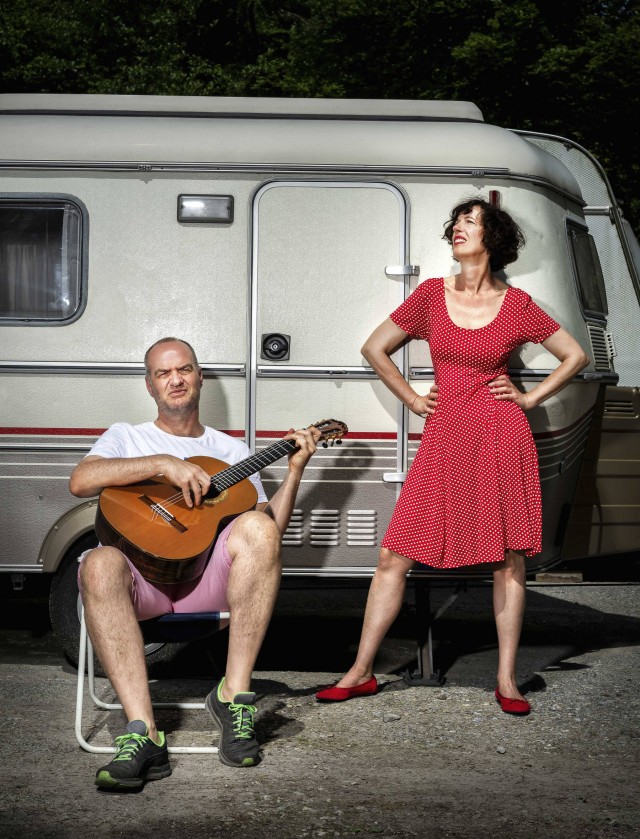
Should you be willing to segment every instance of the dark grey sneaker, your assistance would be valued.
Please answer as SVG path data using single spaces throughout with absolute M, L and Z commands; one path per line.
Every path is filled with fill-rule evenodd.
M 140 720 L 135 720 L 128 723 L 125 734 L 118 736 L 115 740 L 117 751 L 112 761 L 99 769 L 96 774 L 95 783 L 98 787 L 105 789 L 133 790 L 141 788 L 146 781 L 159 779 L 169 776 L 172 771 L 170 766 L 164 732 L 157 732 L 161 743 L 157 744 L 149 737 L 146 724 Z
M 219 758 L 224 764 L 235 767 L 248 767 L 256 765 L 259 761 L 259 745 L 254 736 L 255 693 L 251 692 L 240 693 L 235 695 L 232 702 L 223 701 L 220 694 L 224 677 L 217 686 L 206 698 L 206 707 L 220 731 L 219 752 Z

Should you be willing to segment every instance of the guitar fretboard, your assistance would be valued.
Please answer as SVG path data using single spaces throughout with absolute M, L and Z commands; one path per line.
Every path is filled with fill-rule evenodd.
M 221 471 L 211 478 L 211 484 L 219 493 L 264 468 L 297 448 L 297 444 L 292 440 L 281 440 L 269 446 L 264 450 L 249 457 Z

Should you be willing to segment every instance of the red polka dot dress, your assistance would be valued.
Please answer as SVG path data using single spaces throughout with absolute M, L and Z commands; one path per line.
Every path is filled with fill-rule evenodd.
M 526 342 L 541 343 L 559 329 L 559 325 L 536 305 L 526 292 L 510 286 L 494 320 L 477 330 L 456 326 L 448 315 L 443 278 L 424 281 L 406 301 L 391 314 L 392 321 L 411 336 L 428 340 L 438 388 L 436 412 L 427 418 L 419 448 L 408 474 L 382 545 L 406 557 L 440 569 L 503 561 L 506 549 L 532 556 L 541 551 L 541 501 L 536 447 L 524 412 L 513 402 L 496 400 L 486 385 L 507 372 L 510 352 Z

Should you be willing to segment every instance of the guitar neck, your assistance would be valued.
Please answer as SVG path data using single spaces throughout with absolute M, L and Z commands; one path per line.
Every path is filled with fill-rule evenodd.
M 292 440 L 280 440 L 261 451 L 221 471 L 211 478 L 211 486 L 219 493 L 255 473 L 286 455 L 296 450 L 297 444 Z

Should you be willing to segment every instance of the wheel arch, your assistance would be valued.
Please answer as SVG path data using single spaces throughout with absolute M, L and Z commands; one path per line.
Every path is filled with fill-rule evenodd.
M 73 508 L 60 517 L 51 528 L 44 540 L 40 554 L 40 561 L 43 572 L 50 573 L 55 572 L 72 545 L 82 537 L 94 529 L 97 506 L 97 499 L 91 499 Z

